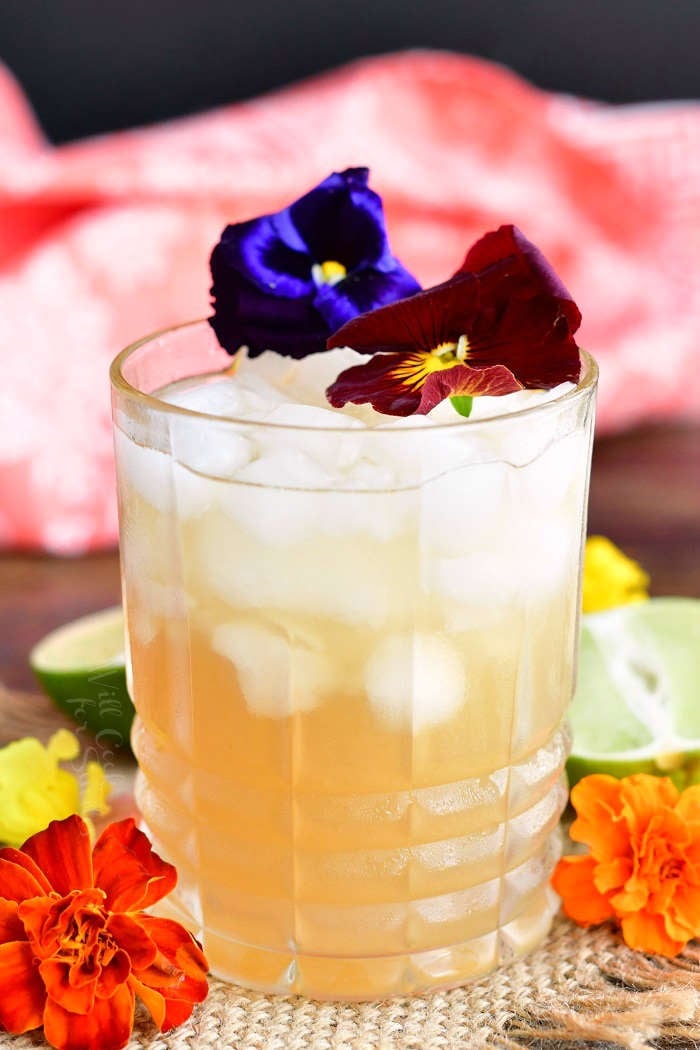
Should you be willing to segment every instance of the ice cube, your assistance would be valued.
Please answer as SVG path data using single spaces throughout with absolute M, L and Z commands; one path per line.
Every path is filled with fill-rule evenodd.
M 495 424 L 494 437 L 500 457 L 506 462 L 519 467 L 532 463 L 567 432 L 571 432 L 577 424 L 573 414 L 568 412 L 565 406 L 560 406 L 552 403 L 541 411 L 524 416 L 515 416 L 513 419 Z M 529 408 L 535 405 L 546 405 L 554 400 L 555 391 L 523 391 L 514 396 L 527 401 L 520 408 Z
M 159 396 L 161 400 L 172 405 L 208 415 L 230 418 L 239 418 L 243 410 L 243 404 L 238 385 L 231 374 L 218 378 L 192 381 L 162 392 Z
M 477 607 L 477 610 L 496 609 L 513 604 L 517 598 L 519 586 L 517 566 L 506 552 L 490 551 L 477 551 L 456 557 L 439 557 L 426 562 L 423 568 L 422 579 L 423 589 L 429 594 L 438 594 L 457 603 Z
M 522 470 L 532 505 L 547 505 L 552 514 L 569 502 L 582 507 L 588 470 L 589 436 L 586 432 L 577 431 L 555 441 Z
M 293 433 L 271 428 L 261 428 L 256 435 L 262 453 L 272 453 L 293 443 L 294 448 L 304 452 L 316 463 L 335 475 L 346 473 L 360 457 L 363 447 L 361 435 L 349 433 L 333 433 L 334 430 L 365 430 L 361 422 L 329 408 L 323 408 L 312 405 L 287 402 L 274 408 L 267 417 L 266 423 L 295 428 Z
M 242 354 L 235 374 L 245 382 L 249 376 L 255 376 L 260 378 L 278 391 L 283 391 L 299 364 L 295 359 L 281 355 L 273 351 L 266 351 L 254 358 Z
M 212 638 L 213 649 L 231 661 L 235 666 L 241 690 L 248 708 L 256 714 L 273 718 L 287 717 L 295 711 L 305 711 L 316 707 L 332 686 L 332 664 L 321 648 L 319 641 L 307 632 L 305 636 L 253 620 L 241 619 L 220 624 L 215 628 Z
M 242 403 L 242 417 L 249 420 L 257 420 L 264 421 L 273 409 L 288 400 L 287 395 L 276 386 L 255 372 L 240 373 L 240 371 L 231 377 Z
M 426 557 L 421 566 L 421 586 L 425 593 L 444 603 L 445 622 L 450 630 L 468 630 L 499 619 L 510 609 L 516 615 L 524 614 L 533 604 L 550 602 L 558 595 L 574 595 L 579 561 L 579 528 L 577 520 L 560 516 L 547 521 L 533 515 L 528 522 L 528 509 L 523 509 L 521 521 L 514 518 L 500 526 L 491 537 L 489 545 L 455 557 Z
M 473 398 L 472 410 L 469 418 L 475 420 L 485 419 L 521 411 L 551 402 L 560 398 L 569 391 L 574 389 L 574 384 L 566 382 L 548 390 L 543 389 L 521 390 L 500 397 L 480 396 Z
M 362 428 L 362 424 L 359 420 L 349 419 L 336 411 L 331 409 L 301 403 L 287 402 L 275 407 L 268 416 L 266 422 L 284 426 L 291 426 L 297 428 L 318 428 L 322 430 L 335 429 Z
M 235 428 L 235 424 L 184 416 L 170 419 L 171 445 L 174 459 L 191 470 L 208 477 L 228 479 L 235 477 L 242 467 L 251 461 L 255 453 L 255 444 Z
M 205 586 L 234 608 L 274 610 L 301 614 L 321 620 L 330 619 L 366 628 L 381 627 L 392 617 L 400 617 L 408 601 L 406 573 L 399 551 L 381 544 L 360 543 L 351 538 L 346 544 L 313 532 L 295 547 L 269 543 L 265 537 L 244 532 L 223 515 L 211 514 L 203 518 L 197 532 L 196 545 L 197 569 Z M 286 498 L 275 508 L 281 530 L 289 519 L 285 506 L 288 493 L 278 493 Z M 303 514 L 314 516 L 313 500 Z
M 293 368 L 288 371 L 280 383 L 280 388 L 292 400 L 309 405 L 314 405 L 331 411 L 342 419 L 347 419 L 346 413 L 331 409 L 325 395 L 326 389 L 338 376 L 343 370 L 367 361 L 366 356 L 348 348 L 339 348 L 332 350 L 311 354 L 295 362 Z
M 227 491 L 226 482 L 202 476 L 175 462 L 173 466 L 173 481 L 174 485 L 176 513 L 180 519 L 187 520 L 198 516 L 208 510 L 219 505 L 224 498 Z
M 299 360 L 292 360 L 271 352 L 266 352 L 254 359 L 243 359 L 236 374 L 246 383 L 250 375 L 261 376 L 286 398 L 293 402 L 330 409 L 325 394 L 327 388 L 345 369 L 367 361 L 366 357 L 349 348 L 340 348 L 311 354 Z M 348 405 L 341 410 L 332 410 L 338 418 L 346 420 L 355 418 L 371 426 L 385 418 L 366 405 L 357 406 Z
M 119 473 L 128 486 L 153 507 L 162 512 L 168 511 L 172 505 L 171 459 L 166 453 L 139 445 L 126 436 L 121 430 L 115 429 L 115 452 Z
M 282 447 L 253 461 L 239 471 L 236 484 L 231 484 L 222 495 L 222 510 L 249 533 L 265 543 L 277 546 L 288 546 L 310 538 L 318 531 L 318 504 L 310 493 L 331 488 L 332 476 L 303 451 L 293 447 Z
M 134 585 L 139 585 L 142 581 L 155 580 L 159 582 L 166 582 L 172 579 L 176 564 L 173 551 L 176 534 L 176 522 L 170 515 L 158 513 L 152 510 L 140 508 L 136 513 L 128 513 L 122 517 L 120 533 L 120 553 L 123 571 L 127 579 Z
M 510 497 L 512 486 L 512 469 L 501 463 L 478 463 L 442 473 L 421 490 L 421 546 L 425 551 L 456 557 L 470 552 L 475 556 L 491 544 L 510 512 Z
M 414 503 L 411 493 L 374 491 L 391 481 L 391 472 L 366 461 L 359 461 L 349 474 L 339 477 L 329 462 L 324 468 L 308 451 L 295 447 L 279 446 L 266 452 L 239 471 L 237 481 L 221 491 L 219 501 L 224 512 L 250 534 L 271 545 L 285 547 L 320 537 L 364 536 L 384 541 L 394 537 L 404 529 Z M 317 442 L 325 441 L 327 452 L 334 434 L 304 435 L 309 450 Z
M 162 583 L 142 576 L 133 585 L 137 595 L 136 601 L 130 604 L 128 620 L 130 630 L 142 645 L 147 645 L 154 639 L 163 620 L 173 619 L 181 620 L 185 617 L 188 608 L 194 607 L 196 601 L 190 596 L 186 596 L 182 587 Z
M 447 640 L 436 635 L 416 632 L 389 635 L 382 639 L 372 653 L 365 669 L 365 685 L 369 702 L 379 718 L 394 729 L 412 730 L 416 733 L 450 719 L 464 702 L 466 685 L 463 663 L 457 651 Z

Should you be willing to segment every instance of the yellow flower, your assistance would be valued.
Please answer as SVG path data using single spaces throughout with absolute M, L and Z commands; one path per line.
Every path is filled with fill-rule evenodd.
M 89 813 L 104 815 L 110 811 L 106 800 L 111 789 L 101 765 L 93 760 L 87 763 L 84 773 L 84 786 L 81 792 L 80 776 L 60 767 L 59 763 L 76 759 L 81 751 L 77 738 L 65 728 L 54 733 L 46 747 L 35 738 L 29 737 L 15 741 L 0 750 L 0 843 L 18 847 L 36 833 L 43 830 L 54 820 L 61 820 L 76 813 L 84 817 Z
M 647 600 L 648 594 L 649 576 L 636 562 L 626 556 L 608 538 L 601 536 L 589 536 L 586 545 L 583 576 L 583 613 L 592 613 L 617 606 Z

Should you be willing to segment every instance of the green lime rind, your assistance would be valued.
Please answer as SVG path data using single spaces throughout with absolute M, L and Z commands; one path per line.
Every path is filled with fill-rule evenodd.
M 635 773 L 647 773 L 659 776 L 668 776 L 680 790 L 695 783 L 700 783 L 700 749 L 673 755 L 661 755 L 658 759 L 640 754 L 628 753 L 627 755 L 613 756 L 572 754 L 567 761 L 567 771 L 570 788 L 584 777 L 593 774 L 606 774 L 619 778 Z
M 621 776 L 640 771 L 669 776 L 681 787 L 700 781 L 700 600 L 669 596 L 583 616 L 577 688 L 570 712 L 574 746 L 567 767 L 572 786 L 583 776 L 598 772 Z
M 56 629 L 44 638 L 32 649 L 29 659 L 30 666 L 39 683 L 58 709 L 67 714 L 77 725 L 91 732 L 103 751 L 130 748 L 130 732 L 134 714 L 134 708 L 127 689 L 124 653 L 124 628 L 121 608 L 112 608 L 80 619 Z

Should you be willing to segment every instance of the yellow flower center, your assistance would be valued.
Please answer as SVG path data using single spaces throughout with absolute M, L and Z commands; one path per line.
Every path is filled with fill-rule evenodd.
M 315 264 L 312 268 L 312 277 L 317 285 L 327 284 L 333 286 L 345 278 L 347 274 L 347 268 L 340 262 L 333 260 L 327 260 L 320 264 Z
M 428 371 L 431 372 L 463 363 L 468 354 L 469 348 L 469 342 L 466 335 L 461 335 L 457 342 L 446 342 L 439 344 L 430 353 L 430 358 L 434 363 L 426 366 Z
M 419 389 L 432 373 L 462 364 L 466 358 L 469 348 L 469 343 L 466 336 L 462 335 L 457 342 L 445 342 L 438 344 L 435 348 L 428 352 L 421 350 L 406 356 L 395 368 L 392 373 L 397 380 L 412 389 Z

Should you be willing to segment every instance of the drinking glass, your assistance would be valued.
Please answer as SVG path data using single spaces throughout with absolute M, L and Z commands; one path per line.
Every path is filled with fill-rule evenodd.
M 139 764 L 137 797 L 144 825 L 159 852 L 178 867 L 179 881 L 168 907 L 202 941 L 214 974 L 254 989 L 336 999 L 368 999 L 456 986 L 532 949 L 546 935 L 557 904 L 548 880 L 558 855 L 558 823 L 566 801 L 567 707 L 573 691 L 597 366 L 585 353 L 580 383 L 564 392 L 530 396 L 529 407 L 508 413 L 508 399 L 499 399 L 491 417 L 437 423 L 413 416 L 372 428 L 338 412 L 335 426 L 295 425 L 227 417 L 190 409 L 163 401 L 159 391 L 202 384 L 232 368 L 206 322 L 195 322 L 147 338 L 124 350 L 111 366 L 130 691 L 137 710 L 132 742 Z

